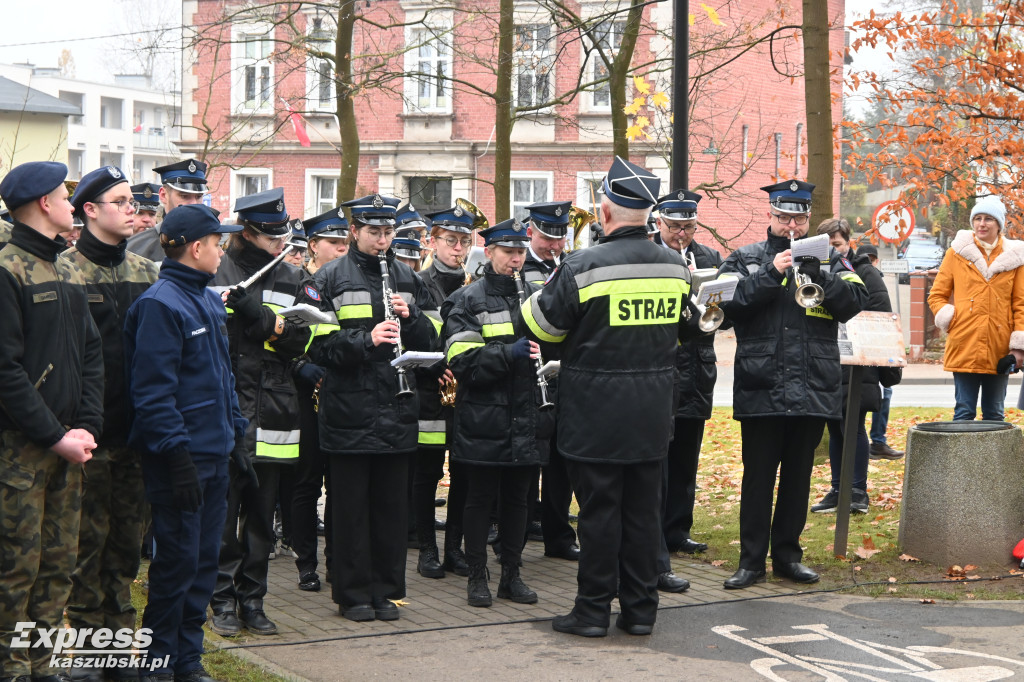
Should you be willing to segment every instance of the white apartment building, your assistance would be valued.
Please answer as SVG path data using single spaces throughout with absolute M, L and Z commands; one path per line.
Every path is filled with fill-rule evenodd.
M 166 92 L 153 89 L 145 76 L 117 75 L 113 85 L 62 77 L 57 69 L 21 64 L 0 64 L 0 75 L 79 107 L 83 114 L 69 117 L 67 137 L 69 179 L 76 180 L 89 171 L 104 165 L 115 165 L 128 174 L 132 183 L 160 181 L 151 169 L 181 159 L 173 140 L 180 139 L 180 97 L 178 92 Z

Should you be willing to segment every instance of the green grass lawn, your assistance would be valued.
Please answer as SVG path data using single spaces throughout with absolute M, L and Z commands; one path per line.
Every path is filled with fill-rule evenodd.
M 1020 598 L 1024 586 L 1010 556 L 1003 566 L 964 566 L 969 576 L 992 577 L 1017 572 L 1017 579 L 971 582 L 947 580 L 947 566 L 936 566 L 902 555 L 897 546 L 904 467 L 902 460 L 871 460 L 868 473 L 869 513 L 851 515 L 847 557 L 837 558 L 834 552 L 835 514 L 810 514 L 801 540 L 805 549 L 804 562 L 822 574 L 821 588 L 826 589 L 862 583 L 883 583 L 860 588 L 865 594 L 944 599 Z M 733 420 L 731 408 L 716 408 L 706 427 L 697 482 L 698 487 L 693 538 L 709 545 L 708 552 L 695 558 L 729 570 L 739 566 L 739 513 L 742 472 L 739 423 Z M 892 408 L 887 437 L 892 448 L 904 450 L 907 430 L 916 423 L 952 420 L 952 409 Z M 827 432 L 818 449 L 813 472 L 810 506 L 830 490 Z M 1024 412 L 1008 408 L 1007 419 L 1019 425 L 1024 421 Z M 900 583 L 939 580 L 935 585 L 905 585 Z

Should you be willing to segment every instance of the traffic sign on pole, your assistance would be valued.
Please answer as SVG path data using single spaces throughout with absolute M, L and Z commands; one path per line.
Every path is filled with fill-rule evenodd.
M 908 237 L 914 228 L 915 222 L 913 213 L 905 203 L 897 200 L 883 202 L 877 207 L 872 217 L 872 225 L 881 239 L 890 244 L 898 244 Z

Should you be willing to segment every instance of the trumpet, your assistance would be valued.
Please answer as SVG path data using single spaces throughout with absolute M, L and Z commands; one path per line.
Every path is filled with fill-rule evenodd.
M 390 275 L 386 258 L 386 250 L 379 253 L 379 260 L 382 279 L 383 299 L 386 320 L 400 322 L 396 313 L 392 299 L 393 293 L 390 282 Z M 413 392 L 409 384 L 404 367 L 397 367 L 398 388 L 397 397 L 402 398 L 412 396 Z M 395 358 L 400 358 L 404 351 L 400 336 L 396 341 L 394 350 Z
M 795 266 L 793 269 L 796 287 L 794 295 L 796 303 L 804 308 L 813 308 L 819 306 L 824 300 L 825 295 L 822 287 L 811 281 L 809 276 L 801 273 Z M 794 232 L 790 229 L 791 249 L 794 238 Z
M 717 293 L 710 296 L 706 305 L 697 304 L 695 295 L 693 302 L 695 308 L 700 314 L 698 321 L 698 328 L 705 333 L 713 332 L 721 326 L 725 317 L 719 306 L 721 302 L 721 294 Z M 715 268 L 705 268 L 701 269 L 694 269 L 691 274 L 691 287 L 699 292 L 700 284 L 716 279 L 718 270 Z M 692 260 L 692 254 L 688 254 Z M 689 313 L 689 309 L 684 312 Z
M 544 364 L 542 357 L 538 357 L 535 361 L 535 367 L 537 371 L 537 384 L 540 391 L 540 403 L 537 408 L 542 411 L 548 410 L 554 407 L 554 404 L 549 400 L 547 391 L 548 387 L 548 383 L 546 377 L 540 372 Z M 526 298 L 525 288 L 518 270 L 514 270 L 512 274 L 517 290 L 521 305 L 525 302 Z

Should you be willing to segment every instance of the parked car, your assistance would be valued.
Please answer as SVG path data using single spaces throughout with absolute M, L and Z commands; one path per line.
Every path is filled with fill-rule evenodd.
M 933 241 L 915 240 L 910 242 L 905 250 L 897 257 L 908 262 L 910 272 L 919 271 L 924 271 L 938 268 L 943 258 L 945 251 Z M 909 274 L 901 273 L 898 277 L 898 282 L 904 284 L 909 283 Z

